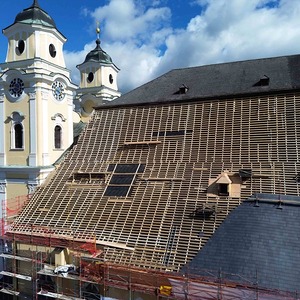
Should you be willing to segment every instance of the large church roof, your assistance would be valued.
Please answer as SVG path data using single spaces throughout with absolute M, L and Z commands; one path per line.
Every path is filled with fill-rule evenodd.
M 297 233 L 299 229 L 299 150 L 300 132 L 299 128 L 300 96 L 300 55 L 207 66 L 172 71 L 114 101 L 116 106 L 100 107 L 80 135 L 78 141 L 52 175 L 36 192 L 9 229 L 8 235 L 29 241 L 34 237 L 49 234 L 54 239 L 60 240 L 85 241 L 92 238 L 103 251 L 104 259 L 108 262 L 159 270 L 177 271 L 207 248 L 211 247 L 208 242 L 222 246 L 222 237 L 216 240 L 219 226 L 225 226 L 228 240 L 224 241 L 224 252 L 233 262 L 234 256 L 231 250 L 246 254 L 245 264 L 253 264 L 255 258 L 262 267 L 266 265 L 261 274 L 269 277 L 267 287 L 296 290 L 294 278 L 289 285 L 280 282 L 290 276 L 296 276 L 299 282 L 298 265 L 290 263 L 299 261 L 299 243 Z M 277 209 L 278 203 L 259 203 L 259 207 L 240 204 L 258 191 L 274 196 L 282 193 L 283 210 Z M 211 261 L 206 266 L 208 270 L 223 268 L 222 261 L 216 265 L 217 248 L 212 247 L 216 254 L 210 257 L 206 256 Z M 277 270 L 281 267 L 286 277 L 273 277 L 272 263 L 278 263 Z M 244 242 L 247 238 L 261 244 L 246 251 Z M 240 265 L 231 270 L 240 276 L 249 275 Z M 295 208 L 287 203 L 292 195 Z M 255 248 L 262 251 L 255 256 Z M 291 255 L 290 259 L 285 259 L 285 255 Z
M 293 89 L 300 89 L 300 55 L 285 56 L 225 63 L 171 70 L 167 73 L 143 85 L 108 104 L 109 105 L 124 105 L 180 101 L 198 99 L 225 98 L 223 97 L 267 93 L 279 91 L 285 91 Z

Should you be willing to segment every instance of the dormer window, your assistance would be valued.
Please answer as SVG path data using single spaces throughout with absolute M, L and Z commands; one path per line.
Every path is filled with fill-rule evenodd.
M 252 86 L 268 86 L 270 81 L 270 79 L 267 75 L 263 75 L 258 82 L 257 82 Z
M 210 197 L 215 197 L 222 196 L 235 198 L 239 198 L 241 194 L 241 186 L 243 181 L 242 180 L 239 174 L 240 173 L 233 173 L 226 170 L 224 170 L 217 178 L 213 178 L 209 179 L 209 181 L 207 191 L 207 195 Z
M 218 187 L 218 191 L 219 195 L 226 196 L 230 195 L 229 194 L 229 184 L 223 183 L 219 183 Z
M 218 185 L 218 194 L 221 196 L 228 196 L 230 192 L 230 186 L 232 183 L 231 179 L 229 177 L 226 173 L 223 173 L 220 177 L 216 182 Z

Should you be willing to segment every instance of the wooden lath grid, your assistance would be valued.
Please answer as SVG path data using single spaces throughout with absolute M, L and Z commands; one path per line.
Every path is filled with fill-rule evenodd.
M 25 233 L 38 232 L 43 233 L 43 228 L 49 226 L 54 233 L 60 235 L 72 235 L 76 238 L 83 238 L 90 234 L 95 235 L 95 240 L 122 243 L 136 250 L 132 252 L 105 246 L 106 259 L 113 262 L 153 268 L 177 270 L 191 260 L 204 245 L 230 212 L 253 193 L 269 193 L 299 195 L 299 187 L 294 178 L 300 168 L 298 152 L 299 128 L 297 115 L 300 110 L 299 94 L 298 95 L 253 97 L 156 106 L 106 109 L 96 111 L 93 119 L 80 137 L 78 143 L 66 158 L 49 182 L 38 190 L 30 203 L 26 206 L 14 227 Z M 145 164 L 145 172 L 136 176 L 131 195 L 127 197 L 104 197 L 105 189 L 113 173 L 107 171 L 110 164 L 141 164 Z M 244 168 L 253 170 L 256 175 L 242 183 L 241 196 L 236 198 L 223 196 L 209 197 L 206 192 L 209 180 L 216 178 L 225 170 L 235 173 Z M 90 173 L 106 173 L 105 183 L 71 187 L 68 182 L 77 172 Z M 198 219 L 188 217 L 198 206 L 214 204 L 219 211 L 212 216 Z M 155 132 L 164 134 L 153 136 Z M 181 134 L 172 136 L 172 132 Z

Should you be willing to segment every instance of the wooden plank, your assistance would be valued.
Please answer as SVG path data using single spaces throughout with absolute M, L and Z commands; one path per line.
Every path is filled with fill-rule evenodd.
M 127 200 L 123 199 L 125 200 L 117 199 L 108 199 L 108 201 L 106 202 L 113 203 L 132 203 L 132 200 Z
M 46 291 L 41 290 L 43 291 L 41 291 L 36 294 L 51 298 L 59 299 L 64 300 L 84 300 L 84 298 L 76 298 L 71 296 L 67 296 L 62 294 L 54 293 Z
M 1 257 L 5 258 L 14 259 L 22 261 L 32 262 L 33 260 L 29 258 L 17 256 L 7 254 L 3 253 L 1 253 L 0 256 Z
M 115 248 L 117 248 L 131 251 L 135 251 L 135 248 L 129 247 L 125 245 L 127 244 L 123 244 L 114 242 L 102 241 L 98 241 L 97 239 L 96 244 L 97 244 L 110 247 Z
M 185 181 L 185 178 L 173 178 L 169 177 L 168 179 L 168 177 L 164 178 L 154 177 L 150 177 L 146 178 L 141 178 L 141 180 L 150 181 Z
M 134 142 L 124 142 L 124 145 L 128 146 L 133 145 L 141 145 L 145 144 L 148 145 L 155 144 L 153 145 L 158 144 L 159 144 L 162 142 L 160 141 L 138 141 Z
M 20 293 L 16 291 L 11 290 L 3 288 L 0 290 L 1 293 L 10 294 L 8 295 L 18 296 Z
M 30 281 L 33 279 L 29 276 L 23 275 L 9 272 L 3 271 L 0 272 L 1 275 L 5 275 L 7 276 L 16 278 L 21 279 L 28 281 Z

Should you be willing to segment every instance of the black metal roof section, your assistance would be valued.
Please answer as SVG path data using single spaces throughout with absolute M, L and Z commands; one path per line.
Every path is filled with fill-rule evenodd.
M 89 52 L 86 57 L 84 63 L 89 62 L 94 62 L 104 64 L 113 64 L 111 57 L 101 48 L 100 43 L 101 43 L 100 39 L 97 39 L 96 41 L 96 45 L 95 49 Z
M 271 289 L 278 289 L 284 291 L 294 291 L 299 290 L 300 273 L 297 265 L 300 260 L 300 254 L 299 250 L 300 246 L 299 234 L 300 230 L 300 197 L 294 196 L 275 195 L 267 194 L 256 194 L 234 210 L 221 225 L 212 237 L 198 254 L 189 264 L 184 267 L 184 271 L 188 271 L 193 273 L 207 276 L 204 270 L 214 270 L 216 274 L 222 272 L 222 279 L 226 280 L 241 281 L 246 280 L 254 285 Z M 243 277 L 237 278 L 232 274 L 238 274 Z
M 23 10 L 23 11 L 16 16 L 14 24 L 17 23 L 21 23 L 33 25 L 32 24 L 42 25 L 47 27 L 56 28 L 56 25 L 54 21 L 48 14 L 48 13 L 41 9 L 37 0 L 34 0 L 33 4 L 28 8 Z
M 267 93 L 300 89 L 300 55 L 288 56 L 242 61 L 179 69 L 173 70 L 134 90 L 105 105 L 127 105 L 153 103 L 179 101 L 189 101 L 195 99 L 219 98 Z M 189 87 L 182 92 L 178 88 L 182 86 Z

